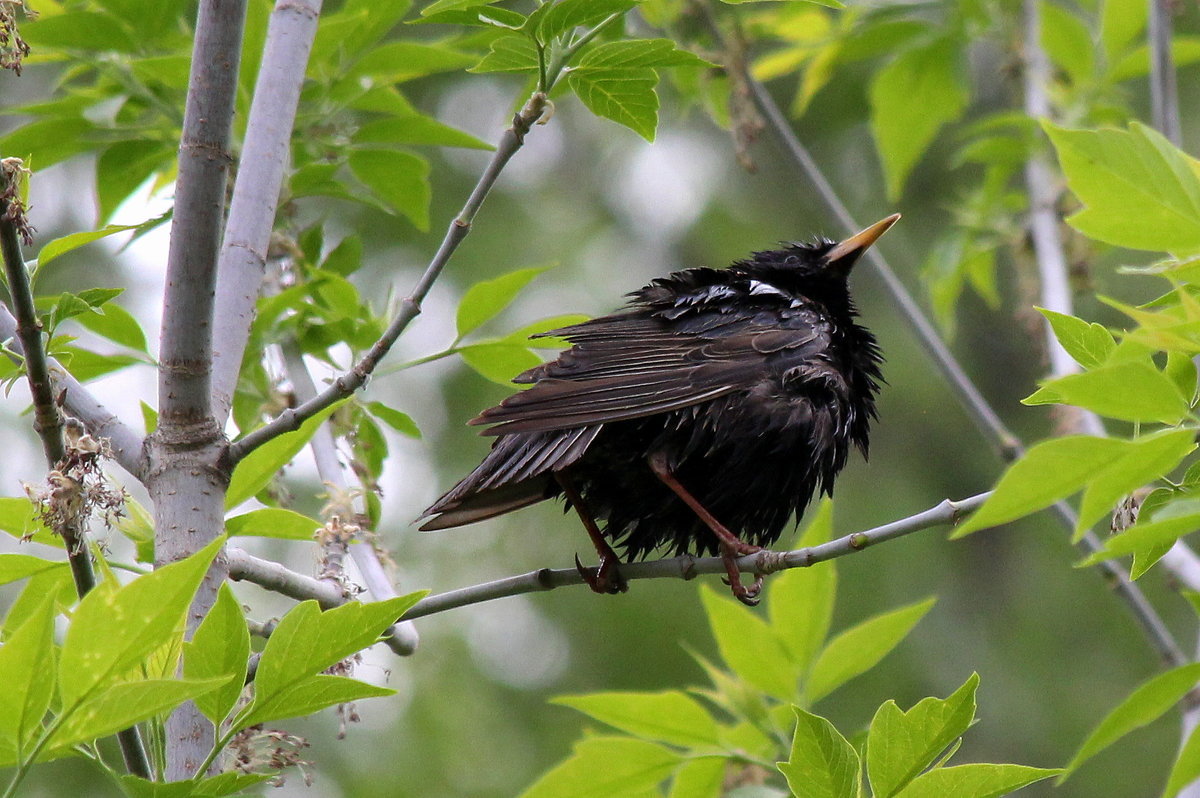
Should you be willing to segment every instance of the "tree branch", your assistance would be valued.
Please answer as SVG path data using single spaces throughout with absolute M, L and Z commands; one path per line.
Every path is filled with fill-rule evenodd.
M 918 514 L 875 528 L 845 536 L 816 546 L 781 552 L 765 550 L 738 558 L 737 564 L 742 573 L 767 574 L 792 568 L 805 567 L 860 551 L 870 546 L 933 527 L 956 524 L 962 516 L 983 504 L 990 492 L 957 501 L 947 500 Z M 558 587 L 585 584 L 577 569 L 545 569 L 427 597 L 419 602 L 403 616 L 403 620 L 411 620 L 455 608 L 520 594 L 550 590 Z M 678 578 L 689 580 L 701 574 L 726 574 L 724 561 L 718 557 L 698 558 L 687 555 L 648 562 L 621 564 L 620 573 L 627 580 L 658 578 Z
M 222 428 L 213 417 L 210 397 L 213 312 L 217 258 L 224 218 L 227 172 L 231 159 L 229 145 L 247 0 L 201 0 L 198 9 L 181 143 L 167 270 L 160 342 L 159 413 L 157 430 L 148 439 L 149 466 L 146 483 L 154 507 L 156 568 L 189 556 L 217 537 L 222 529 L 229 469 L 222 459 L 227 447 Z M 170 713 L 165 725 L 167 750 L 165 780 L 172 781 L 190 778 L 206 763 L 215 743 L 214 727 L 190 701 Z M 212 606 L 227 573 L 224 556 L 219 554 L 204 576 L 187 616 L 187 630 L 190 635 Z
M 1147 0 L 1149 4 L 1148 31 L 1150 58 L 1150 86 L 1153 126 L 1176 146 L 1181 146 L 1182 139 L 1177 87 L 1177 79 L 1171 46 L 1173 35 L 1173 24 L 1170 0 Z
M 384 334 L 347 373 L 342 375 L 316 397 L 282 413 L 272 421 L 248 434 L 230 446 L 230 461 L 235 463 L 255 448 L 280 435 L 297 429 L 303 422 L 361 387 L 407 326 L 421 312 L 421 304 L 456 249 L 469 233 L 474 217 L 507 163 L 523 144 L 525 136 L 541 117 L 547 102 L 546 96 L 538 92 L 533 94 L 522 110 L 514 117 L 511 127 L 506 130 L 495 152 L 461 211 L 451 223 L 438 250 L 408 296 L 401 303 L 400 309 Z
M 315 600 L 325 609 L 340 606 L 356 599 L 347 595 L 340 586 L 293 571 L 278 563 L 254 556 L 237 547 L 226 547 L 230 580 L 246 581 L 297 600 Z M 398 624 L 382 641 L 398 655 L 405 656 L 413 653 L 413 642 L 402 632 L 395 632 L 402 624 Z
M 234 109 L 246 0 L 208 0 L 200 4 L 179 156 L 178 176 L 168 256 L 161 343 L 159 413 L 160 425 L 171 426 L 211 422 L 210 383 L 212 363 L 212 328 L 217 259 L 225 208 L 227 171 L 233 159 L 228 145 Z
M 22 212 L 15 202 L 10 204 L 8 195 L 13 188 L 8 175 L 0 171 L 0 245 L 10 297 L 15 315 L 15 325 L 34 407 L 34 428 L 41 441 L 48 469 L 64 468 L 67 453 L 64 441 L 62 420 L 55 400 L 49 362 L 43 343 L 42 324 L 37 315 L 31 286 L 21 251 L 18 229 Z M 77 594 L 81 599 L 97 585 L 86 538 L 86 518 L 77 513 L 64 514 L 64 522 L 54 526 L 63 539 Z M 138 729 L 132 726 L 118 732 L 117 737 L 128 773 L 148 779 L 152 777 L 150 764 Z
M 347 521 L 354 517 L 350 496 L 342 467 L 337 458 L 334 438 L 327 422 L 317 431 L 310 443 L 321 479 L 334 494 L 339 494 L 344 501 L 343 519 Z M 358 545 L 349 546 L 350 554 L 359 570 L 368 592 L 376 600 L 385 600 L 399 595 L 381 563 L 371 540 L 362 538 Z M 292 340 L 281 344 L 286 370 L 296 396 L 302 402 L 309 401 L 316 393 L 316 388 L 301 354 Z M 410 623 L 401 623 L 391 628 L 386 635 L 395 643 L 389 643 L 398 654 L 407 655 L 415 652 L 419 642 L 418 630 Z M 331 495 L 331 502 L 337 500 Z
M 222 425 L 229 414 L 258 295 L 264 278 L 266 260 L 284 174 L 289 161 L 291 138 L 301 91 L 323 1 L 319 0 L 277 0 L 271 16 L 231 202 L 229 219 L 219 257 L 214 317 L 212 398 L 214 417 Z
M 144 478 L 146 465 L 143 438 L 109 411 L 56 360 L 48 357 L 47 362 L 55 396 L 69 415 L 79 420 L 94 438 L 104 438 L 109 441 L 114 461 L 140 482 Z M 7 308 L 0 306 L 0 340 L 13 339 L 10 348 L 23 356 L 24 350 L 17 335 L 17 322 Z

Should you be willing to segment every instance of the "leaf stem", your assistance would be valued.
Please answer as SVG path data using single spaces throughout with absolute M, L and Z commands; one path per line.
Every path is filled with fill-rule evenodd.
M 592 40 L 607 27 L 623 17 L 623 13 L 613 13 L 565 47 L 553 53 L 548 71 L 548 86 L 542 90 L 548 92 L 556 83 L 563 68 L 578 51 Z M 543 75 L 543 82 L 545 85 L 547 76 Z

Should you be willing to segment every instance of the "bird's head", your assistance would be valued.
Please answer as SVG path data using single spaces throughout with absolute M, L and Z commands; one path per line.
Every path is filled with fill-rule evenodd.
M 755 253 L 752 258 L 736 265 L 749 276 L 769 279 L 773 284 L 802 293 L 824 293 L 823 289 L 835 289 L 840 293 L 845 291 L 846 282 L 853 267 L 869 247 L 900 218 L 900 214 L 893 214 L 839 242 L 821 238 L 817 241 L 788 243 L 782 249 Z

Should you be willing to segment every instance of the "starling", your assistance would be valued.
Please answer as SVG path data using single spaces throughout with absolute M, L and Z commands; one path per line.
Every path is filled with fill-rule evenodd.
M 755 254 L 724 269 L 692 268 L 657 279 L 634 293 L 624 310 L 548 333 L 572 344 L 558 358 L 519 375 L 513 382 L 532 385 L 469 421 L 497 439 L 482 463 L 423 513 L 423 531 L 454 527 L 489 518 L 560 495 L 578 512 L 600 557 L 598 568 L 576 567 L 595 592 L 625 591 L 615 545 L 630 562 L 657 550 L 722 556 L 734 596 L 755 605 L 763 578 L 743 586 L 735 559 L 776 542 L 791 516 L 799 517 L 815 492 L 829 494 L 853 444 L 866 456 L 883 360 L 873 335 L 859 323 L 847 283 L 850 270 L 865 250 L 900 218 L 896 213 L 839 243 L 822 239 Z

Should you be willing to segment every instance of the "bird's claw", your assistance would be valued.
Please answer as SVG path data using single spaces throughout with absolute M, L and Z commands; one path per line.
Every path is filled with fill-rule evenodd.
M 628 584 L 621 574 L 616 557 L 603 557 L 598 567 L 593 568 L 585 567 L 576 554 L 575 559 L 576 569 L 585 583 L 590 587 L 593 592 L 604 594 L 616 594 L 628 591 Z

